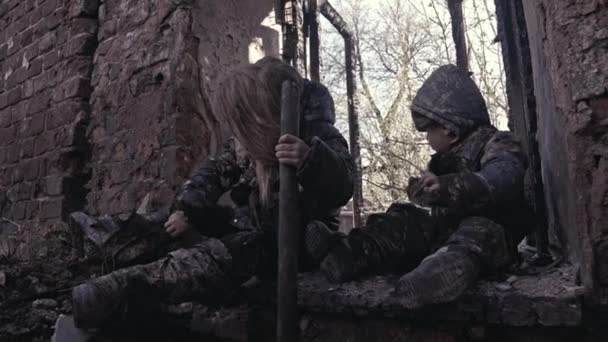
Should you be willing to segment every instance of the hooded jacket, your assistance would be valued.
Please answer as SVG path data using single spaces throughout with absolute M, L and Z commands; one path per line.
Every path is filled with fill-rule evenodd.
M 413 101 L 412 114 L 417 129 L 423 130 L 432 123 L 438 123 L 455 133 L 460 138 L 447 152 L 433 154 L 427 169 L 439 177 L 439 192 L 428 196 L 415 192 L 417 179 L 411 179 L 408 194 L 412 202 L 432 208 L 432 215 L 438 220 L 454 228 L 462 219 L 472 216 L 482 216 L 492 219 L 504 227 L 515 244 L 528 232 L 530 225 L 530 209 L 526 204 L 524 197 L 524 176 L 527 165 L 526 157 L 516 137 L 510 132 L 499 131 L 491 125 L 484 99 L 468 73 L 453 65 L 441 67 L 434 71 L 420 89 Z
M 278 222 L 278 206 L 276 202 L 278 191 L 278 177 L 274 177 L 271 183 L 271 192 L 276 200 L 267 207 L 261 207 L 254 164 L 250 160 L 239 153 L 235 139 L 231 138 L 225 145 L 221 153 L 204 161 L 185 183 L 181 192 L 177 197 L 177 209 L 183 210 L 190 223 L 206 235 L 221 236 L 238 231 L 275 230 Z M 322 221 L 333 230 L 338 228 L 339 209 L 351 199 L 353 188 L 353 165 L 346 140 L 333 125 L 335 117 L 333 100 L 327 89 L 319 83 L 305 81 L 301 98 L 301 130 L 300 138 L 311 148 L 297 171 L 297 175 L 301 190 L 300 195 L 303 224 L 313 220 Z

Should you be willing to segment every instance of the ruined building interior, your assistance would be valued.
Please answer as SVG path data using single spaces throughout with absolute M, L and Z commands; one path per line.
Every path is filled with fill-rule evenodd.
M 313 21 L 333 11 L 328 1 L 277 0 L 205 1 L 173 0 L 0 0 L 0 241 L 0 341 L 45 341 L 51 338 L 59 314 L 70 314 L 69 287 L 110 266 L 111 260 L 96 264 L 70 263 L 86 254 L 85 242 L 67 227 L 68 213 L 82 209 L 94 215 L 119 215 L 135 211 L 146 198 L 156 205 L 168 205 L 198 159 L 215 152 L 225 135 L 222 123 L 212 115 L 209 100 L 217 75 L 239 63 L 253 62 L 266 55 L 282 56 L 310 78 L 318 78 L 318 35 Z M 608 336 L 601 325 L 608 305 L 608 3 L 603 0 L 496 0 L 496 13 L 507 81 L 510 127 L 522 141 L 530 161 L 527 192 L 538 216 L 536 243 L 541 255 L 549 245 L 559 247 L 549 264 L 533 272 L 479 283 L 456 302 L 411 313 L 389 294 L 391 276 L 332 286 L 316 274 L 302 274 L 299 285 L 300 332 L 302 341 L 574 341 L 600 341 Z M 268 341 L 273 337 L 273 305 L 261 303 L 214 308 L 191 302 L 163 309 L 175 340 Z M 356 108 L 349 108 L 351 134 L 356 124 Z M 347 34 L 349 28 L 338 25 L 337 29 Z

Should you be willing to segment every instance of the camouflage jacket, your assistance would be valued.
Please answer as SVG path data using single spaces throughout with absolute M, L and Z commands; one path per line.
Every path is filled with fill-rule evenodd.
M 433 155 L 427 168 L 439 178 L 439 192 L 433 195 L 427 196 L 414 193 L 415 186 L 410 186 L 407 191 L 411 201 L 417 204 L 431 207 L 432 216 L 446 224 L 453 227 L 464 218 L 470 216 L 482 216 L 487 217 L 503 225 L 516 242 L 523 237 L 531 223 L 527 221 L 529 212 L 524 199 L 524 176 L 527 165 L 526 158 L 519 143 L 512 133 L 500 131 L 491 126 L 484 126 L 475 130 L 446 153 L 437 153 Z M 410 179 L 410 185 L 414 185 L 418 179 Z
M 207 235 L 220 236 L 236 231 L 251 230 L 275 230 L 278 220 L 278 207 L 276 200 L 278 193 L 278 174 L 271 178 L 271 192 L 275 200 L 266 208 L 261 207 L 254 164 L 246 157 L 241 157 L 237 150 L 236 141 L 231 137 L 219 154 L 202 162 L 184 186 L 177 198 L 177 208 L 184 211 L 190 223 Z M 306 82 L 301 100 L 302 120 L 300 127 L 300 138 L 308 144 L 310 149 L 303 164 L 296 170 L 299 182 L 303 221 L 319 220 L 325 222 L 330 228 L 337 229 L 339 210 L 352 197 L 353 185 L 353 165 L 346 140 L 332 124 L 335 118 L 333 100 L 325 87 L 317 83 Z

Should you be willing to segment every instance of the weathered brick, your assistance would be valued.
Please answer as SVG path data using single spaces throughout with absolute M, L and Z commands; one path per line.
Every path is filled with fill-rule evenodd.
M 6 58 L 7 54 L 7 44 L 3 44 L 1 45 L 0 46 L 0 62 L 4 60 Z
M 35 138 L 34 143 L 34 156 L 38 156 L 48 151 L 53 146 L 53 142 L 52 140 L 53 136 L 49 133 L 51 132 L 46 132 L 44 133 L 39 135 Z
M 45 178 L 45 194 L 49 196 L 52 196 L 61 195 L 63 191 L 63 184 L 64 176 L 62 175 L 54 175 Z
M 74 145 L 75 133 L 75 126 L 71 125 L 60 127 L 52 131 L 54 144 L 59 147 L 68 147 Z
M 22 165 L 18 165 L 14 167 L 13 167 L 11 171 L 12 174 L 11 179 L 11 183 L 13 184 L 17 184 L 23 182 L 24 178 L 23 171 L 23 167 Z
M 47 87 L 47 78 L 48 78 L 46 74 L 42 74 L 32 79 L 34 80 L 33 81 L 33 89 L 35 94 L 39 92 Z
M 25 11 L 26 13 L 32 11 L 36 6 L 36 0 L 26 0 L 25 3 Z
M 77 0 L 72 3 L 72 7 L 70 11 L 70 17 L 89 17 L 96 18 L 98 10 L 99 4 L 99 0 Z
M 90 79 L 78 77 L 73 78 L 68 80 L 63 84 L 64 93 L 63 94 L 63 99 L 69 99 L 67 98 L 77 97 L 88 98 L 92 90 L 90 84 Z
M 33 30 L 32 28 L 28 28 L 19 35 L 19 39 L 20 45 L 21 47 L 25 47 L 32 43 L 33 39 Z
M 16 78 L 16 82 L 19 84 L 22 84 L 28 77 L 28 71 L 22 66 L 14 71 L 14 74 Z
M 40 209 L 40 202 L 35 200 L 31 201 L 27 201 L 26 208 L 26 219 L 33 219 L 37 217 L 39 213 Z
M 12 107 L 11 108 L 11 124 L 14 125 L 21 125 L 25 123 L 24 118 L 25 120 L 26 114 L 24 108 L 25 103 L 23 102 L 22 102 Z
M 30 25 L 33 26 L 38 23 L 41 18 L 41 11 L 40 7 L 36 7 L 30 12 L 29 17 L 30 21 Z M 39 37 L 35 31 L 34 35 L 35 39 Z
M 38 93 L 30 100 L 30 108 L 29 113 L 34 114 L 42 111 L 47 109 L 49 107 L 51 96 L 50 98 L 50 94 L 47 90 L 42 92 Z
M 29 62 L 28 73 L 27 78 L 31 78 L 38 75 L 42 72 L 43 61 L 44 57 L 42 56 L 32 60 Z
M 8 12 L 8 6 L 5 2 L 1 2 L 3 3 L 0 3 L 0 18 L 4 18 Z
M 31 159 L 26 162 L 22 162 L 22 171 L 24 179 L 28 181 L 32 181 L 37 179 L 39 175 L 40 163 L 41 162 L 37 159 Z
M 54 49 L 45 54 L 40 56 L 43 62 L 43 67 L 46 71 L 47 70 L 55 65 L 56 65 L 60 58 L 58 51 Z
M 21 18 L 24 14 L 24 3 L 20 3 L 11 11 L 14 17 L 14 21 L 16 21 Z
M 41 16 L 44 17 L 48 16 L 50 14 L 55 11 L 58 7 L 58 5 L 57 0 L 47 0 L 42 4 L 40 5 L 41 11 Z
M 16 126 L 9 126 L 11 127 L 4 128 L 0 128 L 0 146 L 7 146 L 12 143 L 14 142 L 16 135 Z
M 12 143 L 7 149 L 6 161 L 10 164 L 18 162 L 20 158 L 19 155 L 19 151 L 18 144 L 16 143 Z
M 6 160 L 7 149 L 6 148 L 0 147 L 0 165 L 4 165 Z
M 20 86 L 17 86 L 10 90 L 8 93 L 7 101 L 8 105 L 12 105 L 16 103 L 22 99 L 22 90 Z
M 33 82 L 30 78 L 23 83 L 23 97 L 26 99 L 31 97 L 34 93 L 34 87 Z
M 22 220 L 25 218 L 26 208 L 26 202 L 24 201 L 20 201 L 18 202 L 13 204 L 11 208 L 11 215 L 13 220 Z
M 60 218 L 62 214 L 62 204 L 63 202 L 61 198 L 56 199 L 48 199 L 40 201 L 40 215 L 39 215 L 41 219 L 45 219 Z M 46 1 L 52 1 L 48 0 Z
M 70 79 L 75 76 L 83 77 L 88 78 L 92 67 L 92 64 L 89 56 L 78 56 L 78 57 L 70 58 L 65 64 L 65 72 L 64 76 L 66 79 Z
M 11 123 L 11 115 L 10 108 L 8 108 L 0 110 L 0 128 L 7 128 Z
M 38 114 L 31 117 L 28 122 L 27 128 L 25 132 L 25 136 L 29 137 L 37 135 L 44 131 L 45 121 L 45 112 L 42 112 Z
M 53 32 L 49 32 L 42 37 L 39 41 L 39 54 L 43 54 L 51 50 L 54 46 L 56 42 L 57 37 L 55 31 L 51 31 Z
M 7 193 L 7 197 L 10 201 L 15 202 L 30 199 L 32 195 L 33 185 L 26 183 L 22 183 L 15 184 L 10 187 Z
M 72 38 L 78 35 L 83 34 L 87 34 L 91 36 L 96 36 L 98 28 L 98 21 L 94 19 L 88 18 L 76 18 L 71 20 L 68 26 L 69 37 Z
M 131 161 L 124 161 L 122 162 L 117 162 L 112 164 L 111 169 L 111 179 L 114 184 L 118 184 L 123 183 L 129 180 L 132 165 Z
M 27 28 L 29 24 L 29 20 L 25 19 L 26 20 L 15 20 L 13 21 L 13 25 L 15 32 L 19 33 L 26 29 Z
M 7 77 L 6 78 L 6 84 L 5 82 L 6 89 L 11 89 L 17 86 L 17 76 L 14 71 L 13 69 L 9 69 L 5 75 L 9 76 Z
M 67 54 L 64 56 L 67 57 L 77 55 L 84 55 L 91 56 L 95 52 L 95 48 L 97 44 L 97 40 L 95 36 L 86 34 L 83 34 L 73 37 L 72 37 L 68 43 L 68 47 Z
M 61 24 L 62 18 L 62 13 L 60 12 L 55 12 L 43 18 L 42 24 L 45 29 L 50 31 L 56 28 Z
M 6 92 L 2 93 L 0 93 L 0 109 L 3 109 L 7 107 L 8 105 L 8 93 Z
M 32 157 L 34 152 L 34 138 L 28 138 L 21 141 L 20 150 L 20 159 L 23 159 Z
M 34 42 L 28 46 L 23 49 L 23 55 L 28 61 L 28 63 L 35 59 L 39 56 L 38 45 Z M 23 57 L 22 57 L 20 66 L 21 65 L 22 67 L 24 65 L 23 61 Z

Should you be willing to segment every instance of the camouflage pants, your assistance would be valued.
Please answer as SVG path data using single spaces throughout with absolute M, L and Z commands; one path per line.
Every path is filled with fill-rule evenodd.
M 258 232 L 241 232 L 223 237 L 221 240 L 213 238 L 205 238 L 189 248 L 181 248 L 168 253 L 165 257 L 150 263 L 123 268 L 107 275 L 119 280 L 129 297 L 135 299 L 145 297 L 173 303 L 196 299 L 208 302 L 215 302 L 220 301 L 233 291 L 238 288 L 241 283 L 256 274 L 267 272 L 272 265 L 268 244 L 271 239 L 266 234 Z
M 481 271 L 496 271 L 508 265 L 512 260 L 513 255 L 504 229 L 493 221 L 483 217 L 470 217 L 458 222 L 439 221 L 431 216 L 428 211 L 410 204 L 393 204 L 385 213 L 371 215 L 363 228 L 355 229 L 348 236 L 348 242 L 359 261 L 359 275 L 366 274 L 384 272 L 404 273 L 413 269 L 426 257 L 441 248 L 460 250 L 471 256 L 481 268 Z

